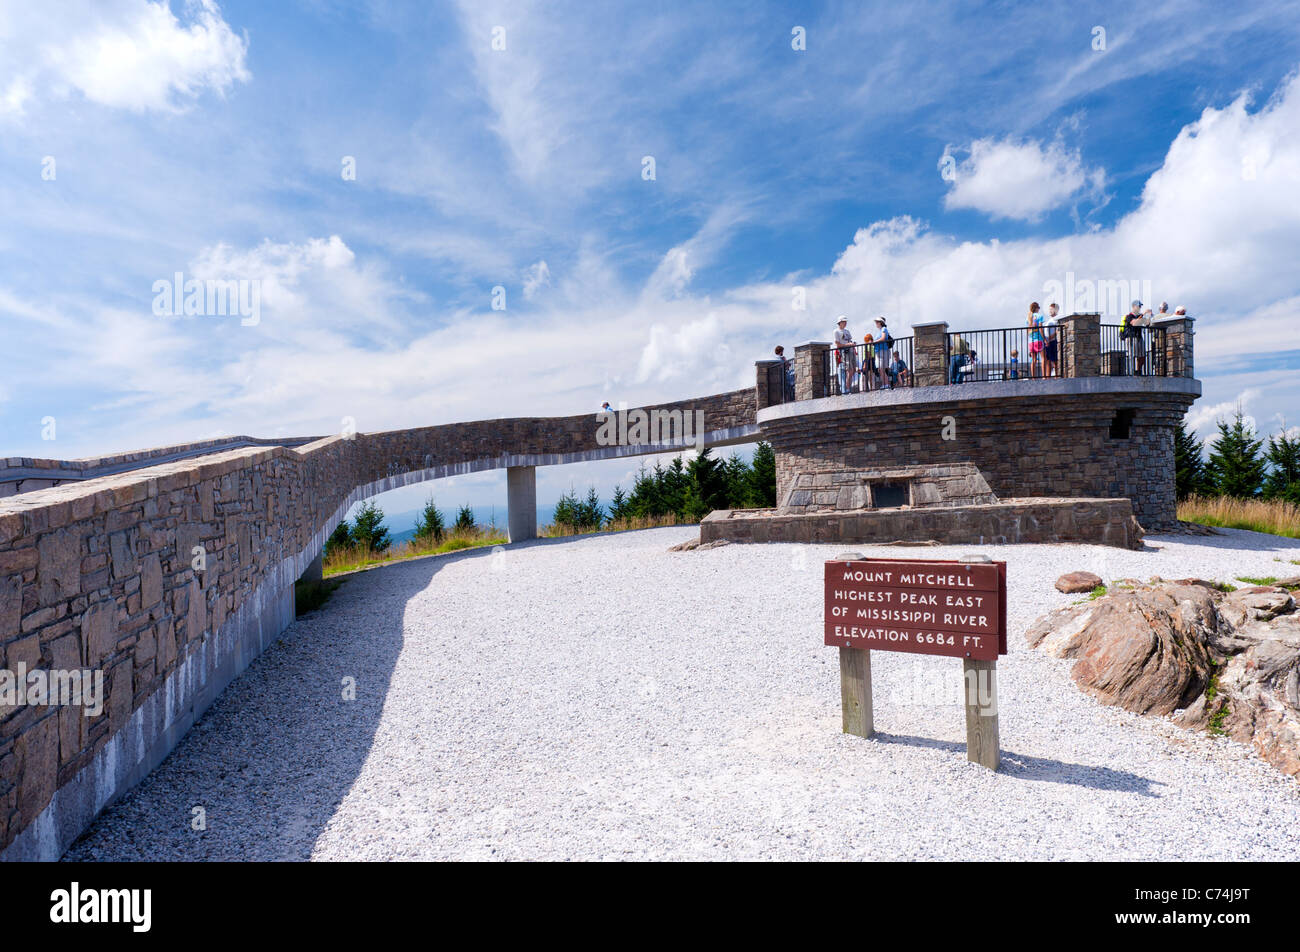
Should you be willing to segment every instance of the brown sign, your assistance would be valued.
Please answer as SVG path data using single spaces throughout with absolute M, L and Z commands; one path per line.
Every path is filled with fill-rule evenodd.
M 867 559 L 825 562 L 825 644 L 829 646 L 911 652 L 992 661 L 1006 652 L 1006 563 L 927 560 L 902 561 Z

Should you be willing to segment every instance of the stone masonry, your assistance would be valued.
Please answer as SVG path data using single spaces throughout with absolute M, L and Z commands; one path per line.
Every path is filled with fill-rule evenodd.
M 599 452 L 596 413 L 570 417 L 491 420 L 371 434 L 327 437 L 299 447 L 248 447 L 0 498 L 0 669 L 91 669 L 104 672 L 107 698 L 103 713 L 88 719 L 81 708 L 34 705 L 0 706 L 0 857 L 55 859 L 95 815 L 157 763 L 224 686 L 293 619 L 293 586 L 353 501 L 434 474 L 492 468 L 522 457 L 560 462 L 567 455 Z M 701 411 L 707 431 L 726 433 L 754 428 L 755 392 L 750 389 L 645 409 Z

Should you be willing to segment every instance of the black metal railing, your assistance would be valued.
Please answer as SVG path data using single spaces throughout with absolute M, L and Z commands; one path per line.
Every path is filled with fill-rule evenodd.
M 837 395 L 913 386 L 913 337 L 893 338 L 890 347 L 879 347 L 872 342 L 831 349 L 826 352 L 826 395 Z
M 775 404 L 795 402 L 795 382 L 794 363 L 793 359 L 782 357 L 779 364 L 773 364 L 769 371 L 769 404 Z
M 1164 376 L 1168 375 L 1167 328 L 1159 326 L 1145 326 L 1136 322 L 1127 334 L 1122 324 L 1100 324 L 1100 357 L 1099 374 L 1103 376 Z
M 949 383 L 1016 380 L 1064 376 L 1066 339 L 1057 325 L 1046 325 L 1039 327 L 1024 327 L 955 332 L 947 335 L 945 357 Z

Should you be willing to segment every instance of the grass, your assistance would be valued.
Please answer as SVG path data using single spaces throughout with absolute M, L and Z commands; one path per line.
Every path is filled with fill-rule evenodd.
M 342 580 L 335 580 L 325 581 L 296 581 L 295 586 L 295 616 L 301 616 L 320 607 L 325 603 L 333 592 L 342 584 Z
M 1220 708 L 1210 718 L 1208 724 L 1208 731 L 1211 735 L 1224 736 L 1226 732 L 1223 727 L 1223 723 L 1229 713 L 1229 703 L 1225 700 Z M 1205 697 L 1207 705 L 1211 704 L 1218 695 L 1218 683 L 1220 674 L 1218 670 L 1221 662 L 1210 661 L 1212 672 L 1209 677 L 1205 693 Z
M 363 547 L 352 547 L 330 550 L 323 563 L 323 574 L 327 577 L 394 562 L 474 548 L 507 544 L 508 540 L 506 534 L 494 527 L 476 527 L 472 529 L 449 530 L 437 544 L 430 539 L 412 539 L 377 553 Z M 553 524 L 542 527 L 538 534 L 544 538 L 557 538 L 614 531 L 624 531 L 690 524 L 671 514 L 666 516 L 631 518 L 608 523 L 600 528 L 579 529 L 570 525 Z
M 1237 580 L 1253 585 L 1260 586 L 1266 586 L 1273 585 L 1278 581 L 1278 577 L 1273 576 L 1259 577 L 1238 576 Z
M 556 538 L 605 532 L 616 532 L 684 525 L 693 525 L 698 523 L 686 521 L 673 514 L 663 516 L 626 518 L 608 522 L 600 527 L 580 528 L 564 524 L 552 524 L 542 527 L 539 531 L 539 535 L 544 538 Z
M 416 538 L 391 547 L 380 552 L 374 552 L 364 547 L 350 547 L 330 550 L 324 561 L 323 574 L 327 577 L 387 563 L 484 546 L 504 545 L 507 541 L 506 535 L 495 528 L 476 527 L 472 529 L 455 529 L 446 533 L 440 541 Z
M 1104 583 L 1097 586 L 1089 593 L 1088 598 L 1090 600 L 1095 600 L 1107 594 L 1107 587 Z
M 1177 505 L 1178 520 L 1216 527 L 1243 529 L 1292 538 L 1300 538 L 1300 507 L 1280 500 L 1238 499 L 1226 497 L 1208 497 L 1192 496 Z

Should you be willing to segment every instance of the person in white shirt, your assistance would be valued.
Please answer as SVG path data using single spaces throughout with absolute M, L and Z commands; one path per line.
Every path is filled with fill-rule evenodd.
M 856 346 L 852 334 L 847 328 L 847 318 L 841 314 L 837 322 L 837 328 L 834 334 L 834 355 L 833 360 L 837 369 L 840 393 L 849 393 L 854 384 L 857 373 Z

